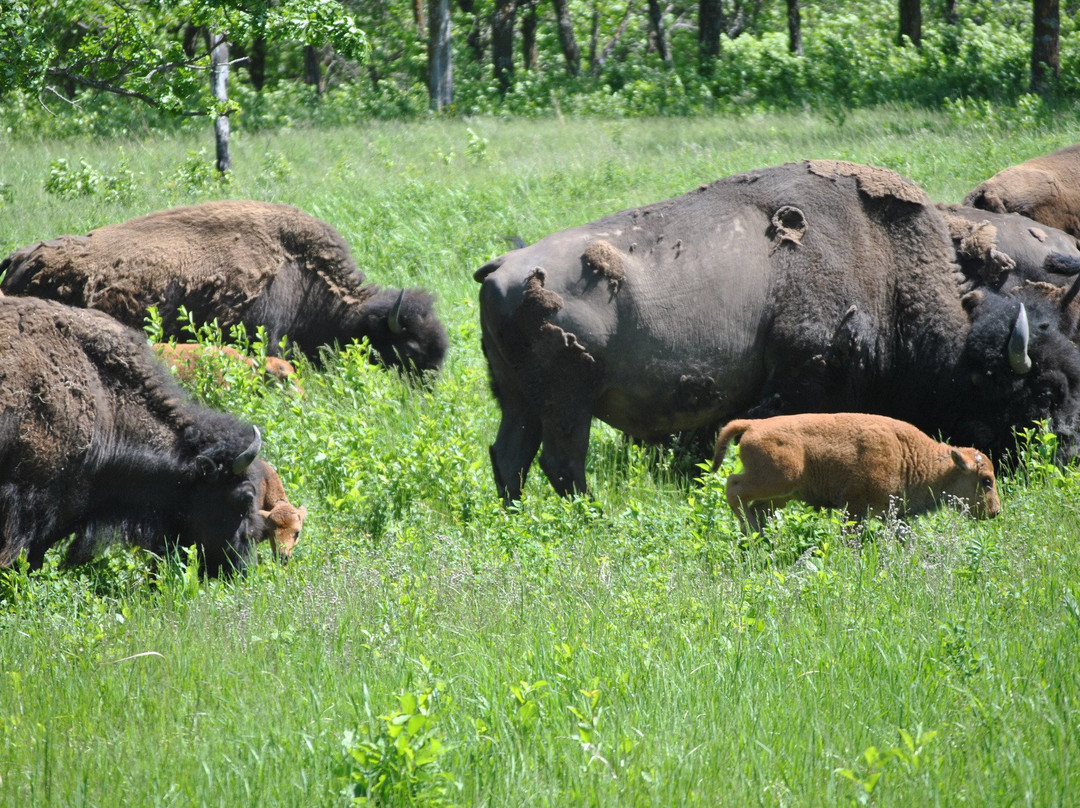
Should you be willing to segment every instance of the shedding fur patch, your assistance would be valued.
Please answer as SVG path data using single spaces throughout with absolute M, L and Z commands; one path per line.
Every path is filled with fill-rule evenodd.
M 621 252 L 609 242 L 598 238 L 587 246 L 582 257 L 585 266 L 593 272 L 606 278 L 612 286 L 613 290 L 617 292 L 620 284 L 625 278 L 625 273 Z
M 984 282 L 992 285 L 996 284 L 1009 272 L 1015 269 L 1015 261 L 1009 256 L 998 249 L 998 229 L 987 220 L 973 222 L 966 218 L 952 213 L 947 208 L 942 211 L 951 238 L 955 246 L 957 257 L 962 261 L 970 261 L 980 264 L 980 274 Z
M 773 243 L 770 252 L 776 251 L 784 242 L 789 242 L 795 245 L 801 245 L 801 241 L 807 230 L 807 222 L 803 211 L 793 206 L 782 206 L 774 214 L 771 220 L 771 232 Z
M 913 182 L 888 169 L 844 161 L 828 160 L 808 160 L 806 164 L 810 172 L 831 179 L 841 176 L 854 178 L 860 191 L 874 198 L 885 198 L 890 197 L 914 204 L 929 204 L 929 200 L 924 191 Z

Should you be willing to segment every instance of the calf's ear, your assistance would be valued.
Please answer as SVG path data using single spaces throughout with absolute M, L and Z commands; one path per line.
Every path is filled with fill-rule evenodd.
M 951 450 L 951 457 L 956 466 L 961 469 L 968 472 L 974 472 L 976 469 L 976 465 L 968 460 L 959 449 L 953 448 Z

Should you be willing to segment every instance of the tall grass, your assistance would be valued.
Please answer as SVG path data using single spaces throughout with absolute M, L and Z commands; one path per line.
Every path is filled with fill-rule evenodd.
M 65 232 L 78 232 L 175 204 L 231 195 L 294 203 L 342 230 L 369 278 L 390 285 L 421 284 L 434 290 L 453 342 L 445 373 L 431 389 L 410 386 L 370 366 L 355 347 L 318 372 L 301 362 L 303 396 L 237 379 L 226 389 L 208 376 L 192 386 L 204 401 L 258 421 L 293 501 L 309 509 L 304 539 L 286 570 L 266 561 L 242 581 L 202 583 L 184 558 L 157 563 L 118 551 L 80 570 L 11 571 L 0 578 L 0 805 L 342 805 L 342 789 L 367 790 L 382 805 L 1068 805 L 1078 789 L 1080 588 L 1076 473 L 1048 468 L 1034 444 L 1021 473 L 1002 481 L 1005 513 L 985 524 L 948 512 L 859 531 L 833 515 L 791 506 L 764 539 L 746 544 L 722 498 L 722 479 L 681 477 L 665 454 L 630 445 L 597 423 L 587 467 L 596 500 L 560 501 L 534 470 L 520 512 L 506 513 L 496 502 L 486 451 L 499 419 L 479 349 L 473 269 L 506 249 L 507 234 L 529 239 L 624 208 L 661 199 L 732 172 L 812 156 L 890 165 L 916 180 L 936 199 L 951 201 L 1001 167 L 1076 141 L 1076 131 L 887 109 L 851 115 L 842 128 L 810 115 L 674 121 L 463 121 L 237 136 L 233 181 L 221 188 L 202 169 L 201 140 L 9 143 L 0 160 L 0 253 Z M 61 185 L 82 163 L 127 187 L 68 198 L 43 190 L 53 163 Z

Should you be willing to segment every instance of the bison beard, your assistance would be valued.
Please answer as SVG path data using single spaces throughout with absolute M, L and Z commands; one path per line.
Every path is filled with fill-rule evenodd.
M 539 450 L 541 467 L 558 493 L 586 492 L 585 463 L 591 419 L 597 417 L 638 440 L 659 441 L 674 433 L 715 429 L 729 419 L 815 411 L 857 411 L 888 415 L 999 457 L 1014 446 L 1013 430 L 1044 418 L 1057 430 L 1067 453 L 1075 450 L 1080 392 L 1080 351 L 1060 333 L 1061 315 L 1035 293 L 1023 292 L 1034 325 L 1021 340 L 1020 297 L 985 291 L 961 303 L 962 279 L 943 215 L 913 183 L 888 170 L 831 161 L 809 161 L 732 176 L 677 198 L 563 231 L 491 261 L 474 274 L 479 283 L 482 344 L 503 418 L 490 453 L 497 488 L 505 501 L 519 499 L 526 474 Z M 617 286 L 602 269 L 619 266 Z
M 445 328 L 434 312 L 432 295 L 421 289 L 389 289 L 366 283 L 341 235 L 329 225 L 291 206 L 248 201 L 221 201 L 170 209 L 95 230 L 85 236 L 66 236 L 22 248 L 0 262 L 0 272 L 7 272 L 1 288 L 5 294 L 37 296 L 103 311 L 134 328 L 142 328 L 149 306 L 157 305 L 166 337 L 182 336 L 178 310 L 184 306 L 198 323 L 216 321 L 225 329 L 241 322 L 252 335 L 260 325 L 266 327 L 268 350 L 274 353 L 286 335 L 312 362 L 321 362 L 320 348 L 367 338 L 372 346 L 372 360 L 418 374 L 440 370 L 448 344 Z
M 243 569 L 253 554 L 254 542 L 266 529 L 256 507 L 250 468 L 260 446 L 258 431 L 228 415 L 201 407 L 188 399 L 141 335 L 103 314 L 30 298 L 0 298 L 0 566 L 10 566 L 25 551 L 31 566 L 39 568 L 48 549 L 74 534 L 65 558 L 69 565 L 87 561 L 111 541 L 129 542 L 161 555 L 171 546 L 197 545 L 205 573 L 212 575 Z

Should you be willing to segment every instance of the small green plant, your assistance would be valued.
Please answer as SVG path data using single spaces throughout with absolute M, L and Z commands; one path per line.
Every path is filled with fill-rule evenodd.
M 488 157 L 488 140 L 480 136 L 470 128 L 466 128 L 469 138 L 465 151 L 467 156 L 471 162 L 479 164 L 487 161 Z
M 914 735 L 900 728 L 901 745 L 886 749 L 878 749 L 875 745 L 868 748 L 861 754 L 862 764 L 857 768 L 843 768 L 835 770 L 837 774 L 856 785 L 857 790 L 854 802 L 859 805 L 869 805 L 887 767 L 895 768 L 898 763 L 907 771 L 913 774 L 918 772 L 924 750 L 938 734 L 936 730 L 924 731 L 920 727 Z
M 170 175 L 164 178 L 164 186 L 190 196 L 198 196 L 219 190 L 229 185 L 231 181 L 231 174 L 227 172 L 223 174 L 217 171 L 205 148 L 198 151 L 188 150 L 186 160 Z
M 344 759 L 338 777 L 346 783 L 343 793 L 354 806 L 408 805 L 435 808 L 452 804 L 449 796 L 450 788 L 458 785 L 451 773 L 442 770 L 441 761 L 448 750 L 443 741 L 440 723 L 442 702 L 447 699 L 445 683 L 438 679 L 434 684 L 398 693 L 396 707 L 373 718 L 368 689 L 364 687 L 364 708 L 368 725 L 345 732 L 342 741 Z
M 45 192 L 63 199 L 70 199 L 89 196 L 101 196 L 105 201 L 112 202 L 125 201 L 133 195 L 135 186 L 135 176 L 123 162 L 119 163 L 116 175 L 106 175 L 94 168 L 84 160 L 80 160 L 79 167 L 72 167 L 65 158 L 59 158 L 50 162 L 49 174 L 44 183 Z

